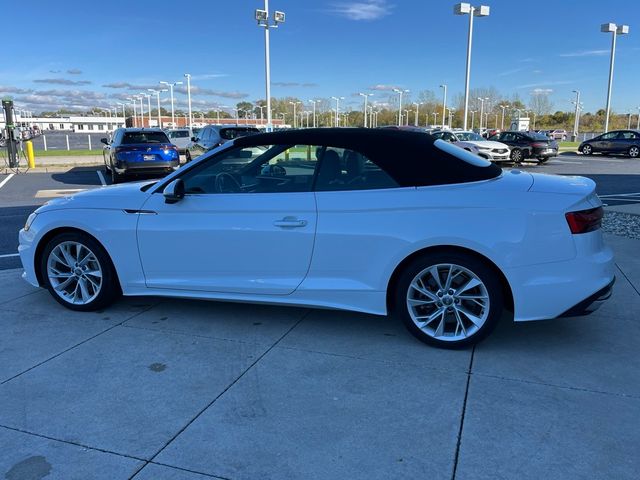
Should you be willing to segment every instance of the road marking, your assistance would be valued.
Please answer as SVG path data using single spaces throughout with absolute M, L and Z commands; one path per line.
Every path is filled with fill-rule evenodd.
M 98 176 L 102 186 L 106 186 L 107 185 L 105 179 L 101 170 L 97 170 L 96 172 Z
M 5 179 L 0 182 L 0 188 L 1 188 L 16 174 L 12 173 L 5 178 Z
M 74 194 L 86 190 L 84 189 L 55 189 L 51 190 L 38 190 L 34 198 L 53 198 L 69 196 Z
M 558 163 L 563 164 L 576 164 L 581 165 L 584 163 L 582 162 L 578 162 L 566 161 L 554 159 L 552 164 Z
M 0 255 L 0 259 L 4 258 L 17 257 L 21 254 L 18 253 L 13 253 L 15 254 L 8 254 Z
M 640 196 L 640 193 L 620 193 L 618 194 L 612 194 L 598 195 L 601 197 L 606 197 L 606 198 L 615 196 L 616 197 L 635 196 Z

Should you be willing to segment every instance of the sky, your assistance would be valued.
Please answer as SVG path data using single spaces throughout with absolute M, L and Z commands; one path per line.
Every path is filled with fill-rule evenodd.
M 125 98 L 158 86 L 159 81 L 185 81 L 184 73 L 192 74 L 192 97 L 194 110 L 236 105 L 239 101 L 253 102 L 264 97 L 264 30 L 255 24 L 254 9 L 264 7 L 264 0 L 192 0 L 188 2 L 139 0 L 96 2 L 69 0 L 30 0 L 26 11 L 22 2 L 3 3 L 3 17 L 16 19 L 4 29 L 3 43 L 6 60 L 0 69 L 0 95 L 12 97 L 18 106 L 35 112 L 59 108 L 112 107 Z M 450 99 L 464 90 L 468 16 L 454 16 L 452 0 L 270 0 L 270 9 L 286 12 L 286 22 L 270 32 L 272 91 L 274 97 L 294 96 L 304 100 L 345 96 L 344 108 L 361 109 L 360 92 L 373 94 L 369 101 L 385 102 L 392 97 L 390 90 L 395 87 L 411 90 L 410 96 L 427 89 L 441 97 L 440 84 L 447 84 Z M 572 110 L 573 90 L 580 90 L 585 112 L 605 107 L 612 34 L 600 33 L 600 24 L 609 22 L 630 24 L 630 34 L 618 37 L 612 104 L 613 111 L 637 113 L 640 102 L 637 84 L 640 71 L 640 0 L 486 0 L 491 15 L 475 19 L 470 88 L 494 88 L 509 97 L 517 93 L 526 104 L 533 93 L 548 95 L 555 110 Z M 185 87 L 177 86 L 176 108 L 186 109 Z M 163 105 L 168 106 L 168 94 L 163 94 Z

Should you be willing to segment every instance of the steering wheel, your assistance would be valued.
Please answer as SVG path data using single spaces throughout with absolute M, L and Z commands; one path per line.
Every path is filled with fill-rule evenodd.
M 215 178 L 215 191 L 219 193 L 237 193 L 242 190 L 242 186 L 238 181 L 232 174 L 226 172 L 222 172 L 217 174 Z

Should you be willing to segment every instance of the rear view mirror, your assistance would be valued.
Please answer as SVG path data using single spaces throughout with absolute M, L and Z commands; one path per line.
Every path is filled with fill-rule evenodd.
M 167 185 L 163 191 L 163 195 L 165 199 L 165 203 L 173 204 L 184 198 L 185 194 L 185 190 L 184 183 L 182 179 L 176 179 L 171 182 Z

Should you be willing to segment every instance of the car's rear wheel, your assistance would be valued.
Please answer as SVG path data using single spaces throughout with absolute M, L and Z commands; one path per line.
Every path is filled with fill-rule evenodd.
M 80 232 L 67 232 L 55 236 L 46 245 L 40 259 L 40 270 L 44 285 L 49 291 L 56 301 L 69 309 L 83 311 L 93 311 L 104 307 L 112 303 L 120 293 L 120 289 L 115 269 L 105 249 L 94 239 L 88 235 Z
M 593 149 L 591 145 L 587 144 L 585 146 L 584 144 L 581 150 L 582 154 L 586 155 L 590 155 L 593 154 Z
M 549 160 L 549 157 L 544 157 L 540 156 L 542 157 L 537 157 L 537 159 L 540 164 L 544 164 L 545 163 Z
M 110 168 L 111 178 L 111 184 L 116 184 L 120 182 L 122 178 L 122 176 L 115 171 L 115 168 Z
M 640 157 L 640 147 L 633 145 L 635 146 L 630 147 L 628 151 L 628 155 L 632 158 L 638 158 L 639 155 Z
M 395 298 L 395 308 L 406 327 L 416 338 L 428 344 L 444 348 L 462 348 L 476 343 L 488 335 L 498 322 L 503 310 L 503 297 L 501 283 L 492 269 L 482 260 L 467 254 L 456 252 L 439 252 L 422 255 L 412 262 L 401 274 L 398 280 Z
M 190 152 L 187 150 L 185 153 L 185 159 L 186 163 L 188 163 L 192 160 Z
M 517 164 L 521 163 L 524 157 L 522 150 L 518 149 L 513 149 L 511 153 L 510 157 L 513 162 Z

